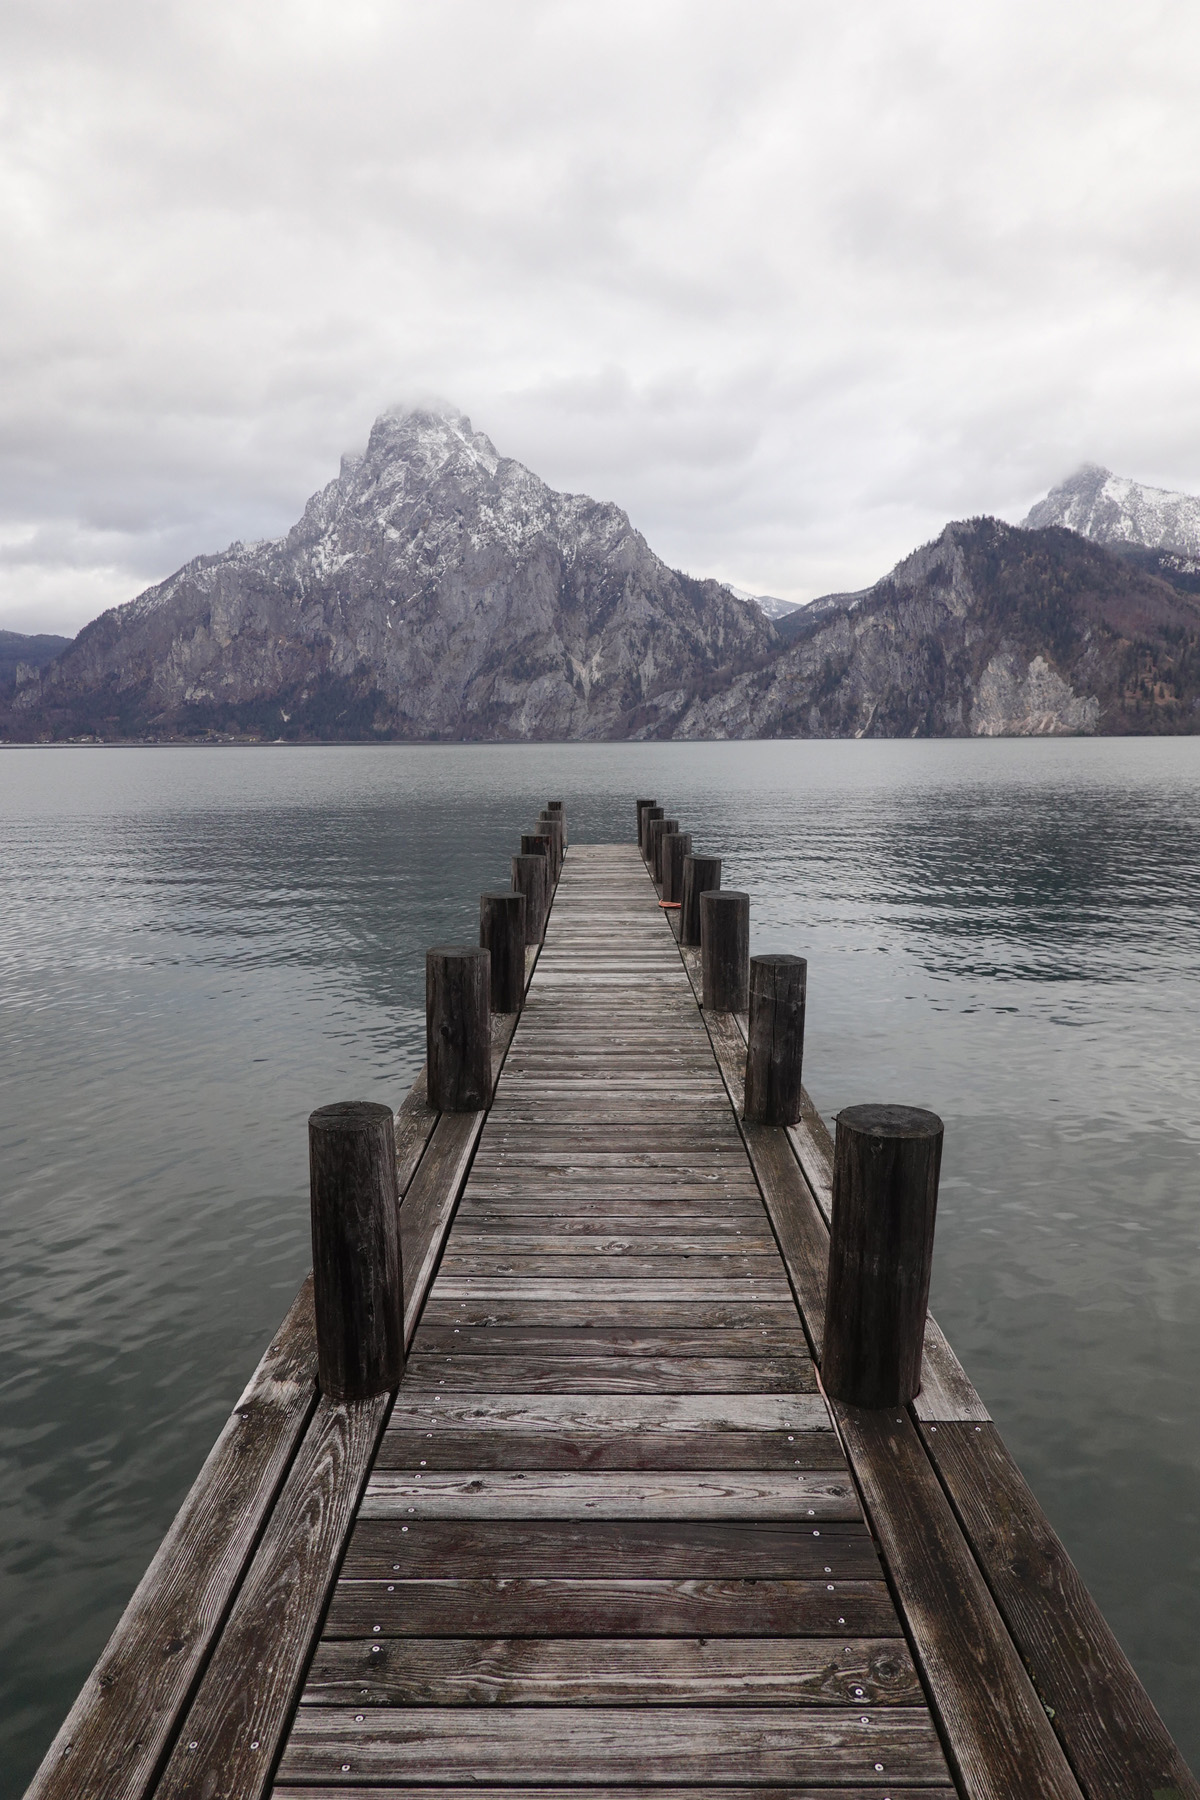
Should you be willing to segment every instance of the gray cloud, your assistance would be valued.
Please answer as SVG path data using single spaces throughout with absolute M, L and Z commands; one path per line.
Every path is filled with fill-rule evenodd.
M 70 629 L 201 551 L 284 530 L 386 404 L 437 391 L 554 484 L 618 500 L 661 553 L 681 566 L 796 598 L 866 583 L 950 517 L 985 510 L 1011 517 L 1084 457 L 1162 485 L 1200 489 L 1197 192 L 1200 181 L 1200 15 L 1184 4 L 1117 5 L 1114 0 L 859 1 L 836 10 L 809 0 L 608 0 L 393 1 L 165 0 L 9 0 L 0 13 L 0 229 L 0 623 L 24 629 Z

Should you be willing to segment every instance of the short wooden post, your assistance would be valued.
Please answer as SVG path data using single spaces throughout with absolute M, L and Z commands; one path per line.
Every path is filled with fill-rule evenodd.
M 525 983 L 526 904 L 524 892 L 510 890 L 483 893 L 480 900 L 480 944 L 490 954 L 490 1010 L 494 1013 L 507 1014 L 520 1012 L 523 1002 Z
M 943 1126 L 937 1114 L 915 1107 L 861 1104 L 844 1110 L 837 1117 L 822 1379 L 827 1392 L 836 1399 L 869 1409 L 907 1404 L 920 1390 L 922 1354 L 931 1270 Z
M 700 897 L 703 892 L 719 889 L 721 881 L 721 859 L 709 856 L 698 856 L 693 854 L 684 856 L 681 897 L 680 936 L 679 941 L 682 945 L 699 946 L 701 942 Z
M 404 1369 L 403 1294 L 398 1218 L 395 1123 L 389 1106 L 352 1100 L 319 1108 L 309 1118 L 310 1201 L 319 1385 L 322 1393 L 336 1401 L 359 1400 L 397 1388 Z
M 733 889 L 703 892 L 700 901 L 703 1006 L 711 1011 L 745 1011 L 748 1003 L 749 957 L 749 895 Z
M 744 1116 L 748 1121 L 781 1127 L 795 1124 L 800 1118 L 807 961 L 791 954 L 757 956 L 750 960 L 748 1044 L 744 1097 Z
M 563 823 L 563 845 L 564 851 L 569 841 L 566 815 L 564 803 L 561 799 L 547 801 L 546 810 L 551 813 L 560 815 Z
M 681 832 L 664 834 L 660 855 L 662 874 L 662 899 L 667 902 L 680 903 L 682 896 L 683 862 L 691 850 L 692 834 Z
M 679 821 L 674 819 L 663 819 L 652 823 L 651 855 L 650 862 L 652 876 L 656 884 L 662 886 L 662 845 L 667 835 L 679 831 Z
M 460 1112 L 483 1110 L 491 1103 L 491 1065 L 489 1016 L 490 954 L 484 947 L 431 947 L 426 956 L 427 1050 L 427 1084 L 429 1105 L 439 1111 Z
M 552 841 L 548 832 L 538 831 L 533 833 L 523 834 L 520 841 L 521 854 L 539 854 L 545 859 L 546 869 L 546 906 L 548 911 L 555 884 L 555 873 Z
M 658 803 L 654 799 L 637 799 L 636 805 L 637 811 L 637 838 L 639 849 L 644 850 L 644 816 L 647 809 Z
M 642 830 L 640 846 L 644 859 L 649 861 L 650 827 L 654 820 L 665 818 L 664 809 L 656 803 L 652 803 L 643 809 L 641 822 Z
M 544 935 L 548 898 L 547 879 L 548 867 L 546 857 L 541 854 L 521 854 L 511 858 L 512 884 L 525 898 L 525 940 L 527 945 L 539 945 Z

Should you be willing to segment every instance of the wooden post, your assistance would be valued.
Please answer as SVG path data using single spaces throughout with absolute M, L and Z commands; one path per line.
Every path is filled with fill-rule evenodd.
M 427 1082 L 429 1105 L 437 1111 L 466 1112 L 486 1109 L 491 1100 L 491 1066 L 489 1018 L 490 954 L 484 947 L 431 947 L 426 956 Z
M 749 955 L 749 895 L 734 889 L 703 892 L 700 901 L 702 980 L 703 1005 L 707 1011 L 745 1011 L 748 1005 Z
M 753 957 L 750 962 L 748 1044 L 743 1117 L 752 1122 L 782 1127 L 797 1123 L 801 1116 L 801 1091 L 807 964 L 804 958 L 785 954 Z
M 655 802 L 643 808 L 641 824 L 642 832 L 640 843 L 640 847 L 645 860 L 649 860 L 650 827 L 653 821 L 664 817 L 664 810 Z
M 644 853 L 644 816 L 647 809 L 658 803 L 651 799 L 638 799 L 636 803 L 637 813 L 637 839 L 639 847 Z
M 548 832 L 539 831 L 529 834 L 523 834 L 520 841 L 521 854 L 538 854 L 544 857 L 546 865 L 546 907 L 548 912 L 555 885 L 555 874 L 552 842 Z
M 397 1388 L 404 1366 L 403 1293 L 398 1218 L 395 1129 L 393 1113 L 386 1105 L 352 1100 L 319 1108 L 309 1117 L 310 1200 L 319 1385 L 323 1394 L 336 1401 L 357 1401 Z
M 561 816 L 543 811 L 537 823 L 538 832 L 544 832 L 550 837 L 554 879 L 556 883 L 560 874 L 565 850 L 563 822 Z
M 700 896 L 703 892 L 720 889 L 721 880 L 721 859 L 709 856 L 686 855 L 684 859 L 681 896 L 680 945 L 699 946 L 701 942 Z
M 523 895 L 526 903 L 525 918 L 525 940 L 527 945 L 538 945 L 544 936 L 548 900 L 547 879 L 548 865 L 544 855 L 527 853 L 511 857 L 512 887 Z
M 691 834 L 682 832 L 664 834 L 660 855 L 662 874 L 662 900 L 680 904 L 682 897 L 683 862 L 691 849 Z
M 483 893 L 480 900 L 480 944 L 490 954 L 490 1009 L 492 1013 L 509 1014 L 521 1011 L 525 987 L 526 904 L 524 892 L 510 890 Z
M 843 1110 L 837 1118 L 822 1379 L 829 1395 L 844 1402 L 871 1409 L 907 1404 L 920 1390 L 922 1354 L 930 1279 L 943 1129 L 942 1119 L 930 1111 L 906 1106 L 860 1105 Z
M 653 880 L 661 889 L 662 879 L 662 847 L 665 837 L 679 829 L 679 821 L 672 819 L 664 819 L 652 822 L 651 853 L 650 863 Z
M 552 814 L 557 814 L 561 816 L 563 825 L 563 844 L 564 852 L 569 841 L 566 815 L 564 803 L 561 799 L 548 801 L 546 810 Z

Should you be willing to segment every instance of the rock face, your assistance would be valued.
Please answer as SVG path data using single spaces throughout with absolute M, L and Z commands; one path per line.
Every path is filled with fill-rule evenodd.
M 24 634 L 0 629 L 0 693 L 23 685 L 35 679 L 39 670 L 65 650 L 73 640 L 54 634 Z
M 7 729 L 12 736 L 192 737 L 224 731 L 297 739 L 585 739 L 666 735 L 693 698 L 770 655 L 778 640 L 764 613 L 714 581 L 696 581 L 667 568 L 616 506 L 555 492 L 522 465 L 504 457 L 459 413 L 420 410 L 377 419 L 364 455 L 344 459 L 339 477 L 313 498 L 288 536 L 196 559 L 160 585 L 92 622 L 39 680 L 22 686 L 12 703 Z
M 1200 559 L 1200 497 L 1145 486 L 1093 464 L 1086 464 L 1035 505 L 1022 523 L 1028 530 L 1062 525 L 1098 543 L 1117 549 L 1132 545 L 1167 552 L 1184 559 Z
M 1200 730 L 1200 601 L 1061 527 L 1030 531 L 986 518 L 948 525 L 939 538 L 902 561 L 887 577 L 862 593 L 827 597 L 806 609 L 807 617 L 768 666 L 737 676 L 723 693 L 695 701 L 674 730 L 679 737 L 872 737 L 1174 732 Z

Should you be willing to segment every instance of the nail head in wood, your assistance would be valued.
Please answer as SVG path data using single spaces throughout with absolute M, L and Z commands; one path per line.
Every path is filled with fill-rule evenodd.
M 943 1130 L 941 1118 L 926 1109 L 887 1105 L 861 1105 L 844 1109 L 837 1117 L 826 1319 L 822 1373 L 825 1388 L 834 1398 L 866 1408 L 904 1405 L 918 1394 L 930 1280 Z
M 490 1022 L 489 1018 L 490 954 L 482 947 L 440 946 L 426 951 L 427 1044 L 427 1087 L 430 1106 L 439 1111 L 464 1112 L 484 1110 L 490 1103 L 491 1090 Z
M 703 1005 L 707 1010 L 740 1012 L 747 1010 L 749 975 L 749 895 L 739 890 L 722 890 L 703 892 L 700 899 L 702 982 Z
M 525 980 L 526 900 L 522 891 L 485 892 L 480 899 L 480 945 L 490 953 L 490 1009 L 493 1013 L 510 1014 L 520 1011 L 523 1003 Z
M 797 1123 L 801 1116 L 801 1091 L 807 968 L 806 960 L 791 954 L 757 956 L 750 960 L 748 1040 L 743 1117 L 752 1122 L 781 1127 Z
M 337 1401 L 360 1400 L 397 1388 L 403 1371 L 403 1293 L 399 1233 L 394 1116 L 386 1105 L 351 1100 L 314 1110 L 309 1120 L 310 1200 L 319 1381 L 322 1393 Z

